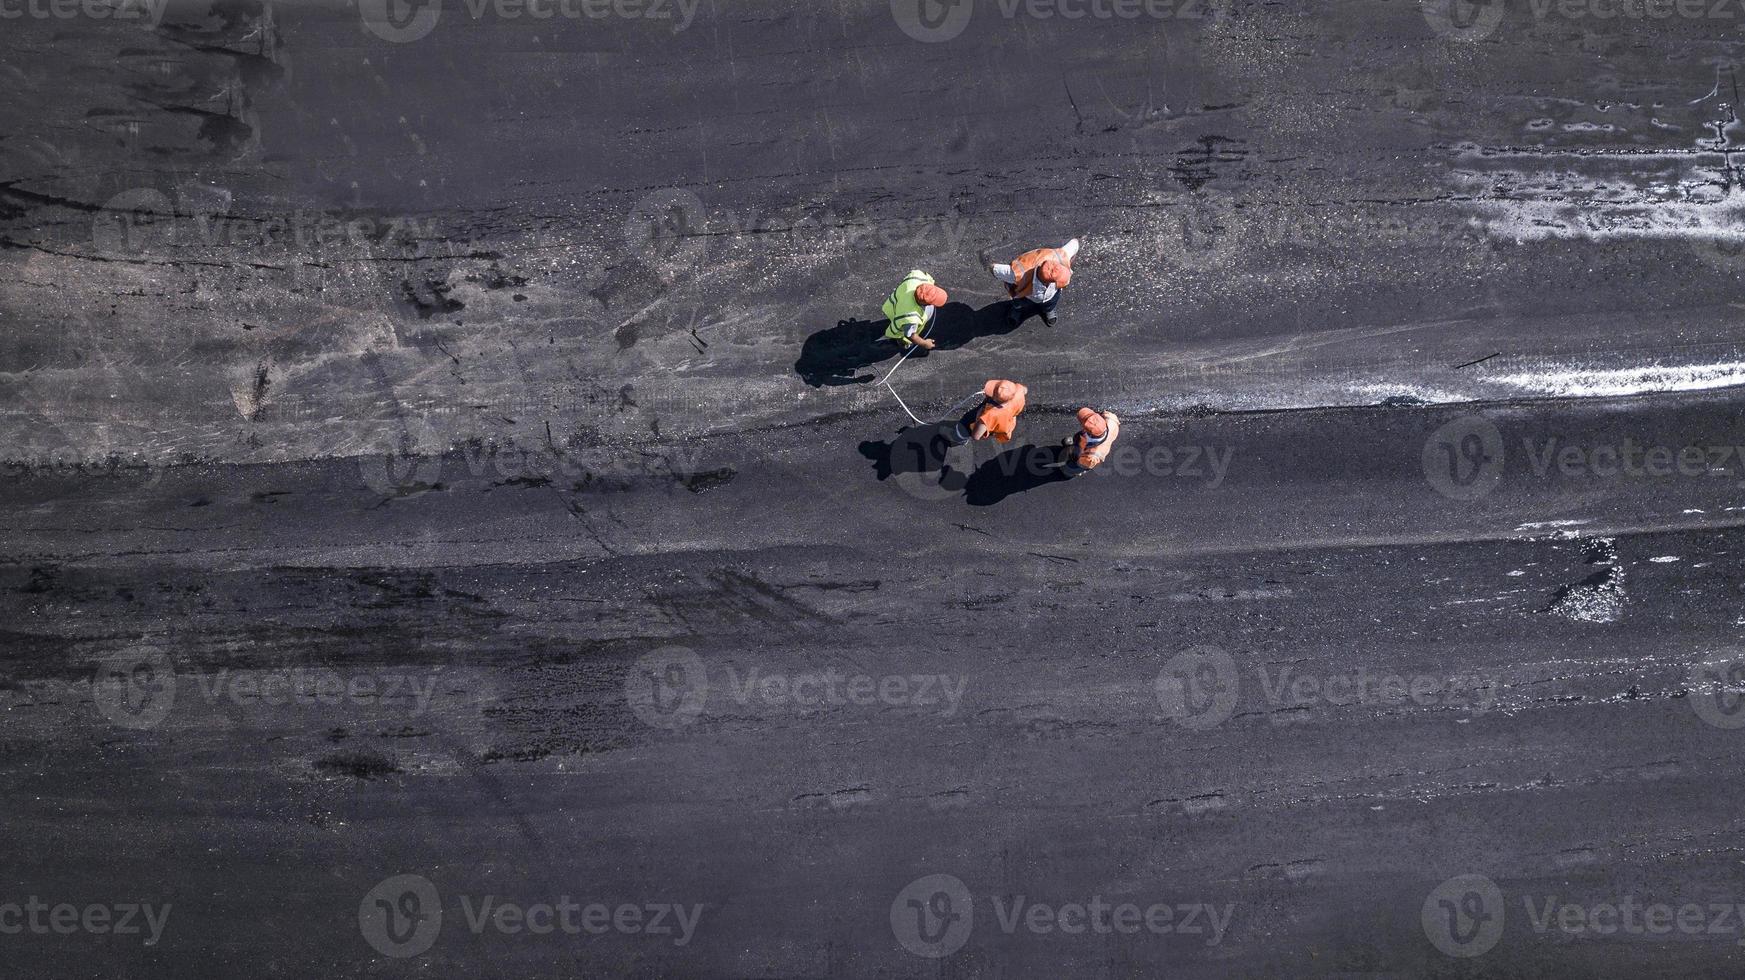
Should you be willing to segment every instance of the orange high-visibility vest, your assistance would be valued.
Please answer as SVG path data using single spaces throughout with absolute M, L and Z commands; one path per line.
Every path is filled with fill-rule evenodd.
M 996 403 L 991 397 L 985 398 L 977 417 L 977 422 L 983 431 L 975 436 L 979 439 L 991 435 L 1001 443 L 1010 442 L 1014 434 L 1017 417 L 1025 409 L 1027 392 L 1026 386 L 1014 382 L 1017 392 L 1016 397 L 1005 403 Z M 991 390 L 1001 382 L 995 380 L 988 383 L 987 390 Z
M 1033 288 L 1035 278 L 1043 264 L 1052 260 L 1070 267 L 1070 261 L 1062 249 L 1049 247 L 1031 250 L 1014 259 L 1011 266 L 1015 281 L 1007 287 L 1012 299 L 1028 296 Z
M 1108 430 L 1104 438 L 1094 446 L 1090 445 L 1090 436 L 1082 430 L 1077 434 L 1075 442 L 1076 460 L 1078 466 L 1085 469 L 1093 469 L 1106 460 L 1119 434 L 1119 420 L 1115 413 L 1108 411 L 1099 412 L 1106 421 Z

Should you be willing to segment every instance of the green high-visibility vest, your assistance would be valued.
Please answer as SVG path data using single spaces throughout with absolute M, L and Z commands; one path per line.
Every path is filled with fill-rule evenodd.
M 913 270 L 882 305 L 882 311 L 889 321 L 884 337 L 908 343 L 908 333 L 911 327 L 920 328 L 924 321 L 926 306 L 917 299 L 915 292 L 919 285 L 935 283 L 933 277 L 921 270 Z

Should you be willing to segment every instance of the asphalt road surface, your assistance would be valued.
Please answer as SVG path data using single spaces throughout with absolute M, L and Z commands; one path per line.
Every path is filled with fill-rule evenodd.
M 0 977 L 1736 977 L 1745 965 L 1745 496 L 1744 193 L 1733 160 L 1745 7 L 1703 1 L 1123 0 L 106 1 L 0 0 L 0 755 Z M 984 262 L 1083 238 L 1057 325 L 1011 325 Z M 910 268 L 928 269 L 950 293 L 931 350 L 899 365 L 877 305 Z M 939 436 L 990 376 L 1030 385 L 1015 440 L 950 448 Z M 1108 464 L 1072 481 L 1054 466 L 1081 404 L 1120 412 L 1123 434 Z

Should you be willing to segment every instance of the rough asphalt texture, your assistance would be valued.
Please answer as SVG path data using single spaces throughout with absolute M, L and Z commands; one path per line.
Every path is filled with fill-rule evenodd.
M 34 14 L 0 21 L 0 398 L 0 752 L 0 975 L 105 977 L 632 976 L 1725 977 L 1745 965 L 1745 737 L 1732 652 L 1744 621 L 1745 432 L 1739 431 L 1741 196 L 1731 158 L 1742 8 L 1650 19 L 1520 2 L 1452 24 L 1406 0 L 1241 0 L 1071 20 L 992 0 L 958 7 L 879 0 L 707 0 L 664 18 L 537 18 L 489 6 L 312 3 L 176 0 L 156 23 Z M 1008 327 L 981 260 L 1084 237 L 1059 327 Z M 877 303 L 915 266 L 951 290 L 932 354 L 909 358 L 892 384 L 928 425 L 913 425 L 884 387 Z M 1014 443 L 944 450 L 933 426 L 991 375 L 1027 381 L 1032 400 Z M 1045 468 L 1082 403 L 1123 414 L 1122 455 L 1076 482 Z M 1168 912 L 1158 928 L 1073 930 L 1093 905 Z M 169 911 L 156 940 L 90 918 L 135 903 Z M 538 906 L 569 901 L 621 917 L 533 933 Z

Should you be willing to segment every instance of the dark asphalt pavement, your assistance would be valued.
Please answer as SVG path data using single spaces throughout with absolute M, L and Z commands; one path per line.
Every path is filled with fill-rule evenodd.
M 0 0 L 0 70 L 12 93 L 0 117 L 0 753 L 0 976 L 1731 977 L 1745 961 L 1742 803 L 1745 462 L 1737 301 L 1745 233 L 1731 158 L 1740 36 L 1726 9 L 1605 17 L 1599 4 L 1399 2 L 775 0 L 522 4 L 130 1 L 140 21 Z M 1009 326 L 981 260 L 1084 237 L 1058 326 Z M 886 391 L 877 302 L 915 266 L 950 290 L 933 352 L 907 360 Z M 991 375 L 1025 380 L 1031 401 L 1011 445 L 943 446 L 936 425 Z M 1051 466 L 1081 404 L 1120 411 L 1123 437 L 1106 467 L 1070 482 Z

